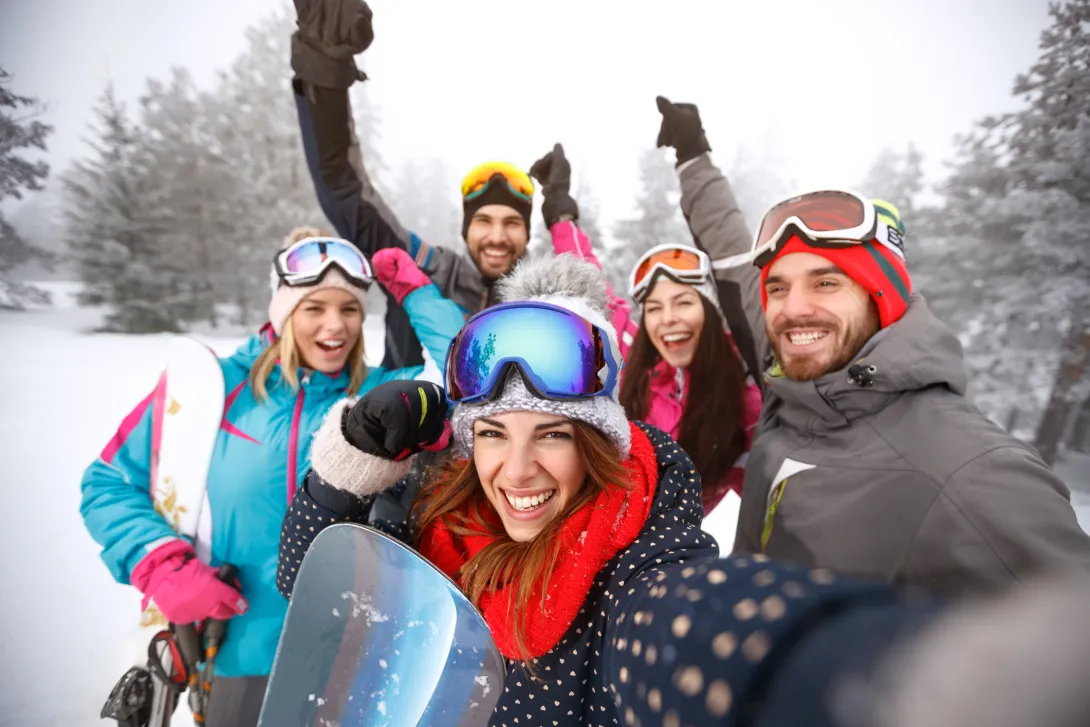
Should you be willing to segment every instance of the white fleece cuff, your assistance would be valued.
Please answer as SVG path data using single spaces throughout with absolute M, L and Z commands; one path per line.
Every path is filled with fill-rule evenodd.
M 311 454 L 311 467 L 330 486 L 352 494 L 360 498 L 385 491 L 408 473 L 412 458 L 397 462 L 363 452 L 348 442 L 342 432 L 341 425 L 344 410 L 356 402 L 351 399 L 346 399 L 337 403 L 331 408 L 313 440 Z

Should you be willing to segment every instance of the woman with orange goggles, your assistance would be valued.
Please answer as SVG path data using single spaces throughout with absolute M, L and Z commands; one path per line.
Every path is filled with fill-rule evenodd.
M 629 295 L 643 310 L 638 322 L 632 315 L 629 302 L 609 291 L 611 316 L 625 363 L 619 399 L 631 419 L 645 421 L 669 433 L 691 455 L 704 483 L 703 496 L 705 514 L 711 511 L 732 489 L 740 494 L 744 472 L 744 460 L 761 408 L 760 390 L 750 380 L 723 318 L 709 258 L 695 247 L 671 243 L 650 249 L 635 265 L 629 278 Z M 578 226 L 578 207 L 567 192 L 571 168 L 559 145 L 531 168 L 531 173 L 543 184 L 545 200 L 542 208 L 557 254 L 571 253 L 600 265 L 587 236 Z

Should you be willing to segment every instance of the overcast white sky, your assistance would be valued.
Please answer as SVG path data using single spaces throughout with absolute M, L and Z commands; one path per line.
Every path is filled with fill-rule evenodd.
M 507 0 L 372 0 L 377 39 L 360 60 L 371 74 L 370 95 L 382 110 L 382 153 L 391 169 L 407 157 L 441 156 L 457 175 L 485 159 L 506 159 L 527 167 L 556 141 L 562 141 L 578 169 L 587 175 L 611 220 L 629 214 L 637 187 L 636 158 L 641 148 L 653 145 L 660 118 L 653 102 L 657 94 L 698 103 L 719 161 L 728 162 L 737 146 L 757 146 L 772 138 L 799 185 L 855 184 L 881 146 L 916 141 L 935 172 L 950 150 L 953 134 L 967 130 L 975 118 L 1010 108 L 1012 79 L 1034 61 L 1039 33 L 1048 24 L 1047 0 L 675 0 L 550 0 L 536 3 Z M 280 0 L 1 0 L 0 5 L 0 63 L 15 75 L 15 90 L 50 102 L 48 120 L 56 126 L 48 155 L 57 170 L 86 148 L 82 144 L 90 109 L 108 76 L 113 78 L 123 98 L 135 100 L 148 75 L 163 76 L 171 65 L 184 66 L 205 84 L 241 50 L 243 29 Z

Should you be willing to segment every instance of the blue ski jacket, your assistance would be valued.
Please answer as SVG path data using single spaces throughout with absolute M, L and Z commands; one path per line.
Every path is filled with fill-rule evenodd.
M 350 378 L 348 370 L 336 376 L 300 370 L 298 392 L 280 384 L 280 369 L 275 369 L 268 382 L 266 402 L 258 404 L 248 381 L 253 364 L 271 341 L 259 333 L 248 340 L 235 354 L 220 361 L 226 385 L 224 413 L 207 479 L 207 503 L 211 517 L 211 566 L 229 563 L 239 567 L 241 588 L 250 605 L 246 613 L 231 619 L 226 640 L 214 664 L 217 676 L 263 676 L 270 673 L 287 605 L 275 587 L 280 528 L 296 490 L 310 466 L 311 440 L 331 405 L 345 397 Z M 102 548 L 102 558 L 116 580 L 126 585 L 135 566 L 153 549 L 178 536 L 149 496 L 153 391 L 123 421 L 116 434 L 83 475 L 81 513 L 91 535 Z M 461 310 L 452 302 L 442 297 L 434 284 L 409 293 L 404 304 L 423 344 L 440 367 L 444 366 L 447 346 L 465 322 Z M 393 370 L 372 367 L 360 390 L 359 395 L 388 380 L 419 378 L 423 365 Z

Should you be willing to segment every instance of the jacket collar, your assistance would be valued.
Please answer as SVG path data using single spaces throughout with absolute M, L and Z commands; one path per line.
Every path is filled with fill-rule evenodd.
M 302 382 L 306 381 L 312 391 L 322 392 L 346 391 L 351 379 L 350 371 L 347 367 L 336 374 L 330 375 L 300 367 L 296 372 L 298 381 Z M 230 362 L 249 372 L 260 356 L 275 341 L 264 328 L 253 335 L 236 350 L 229 358 Z M 282 379 L 282 370 L 278 365 L 270 374 L 267 388 L 271 397 L 276 391 L 287 390 L 277 386 Z
M 805 429 L 814 417 L 832 428 L 847 426 L 852 420 L 876 413 L 904 394 L 940 385 L 960 395 L 964 395 L 967 385 L 962 348 L 956 336 L 932 314 L 922 296 L 914 295 L 904 317 L 869 340 L 848 366 L 811 381 L 794 381 L 783 376 L 778 363 L 764 376 L 770 391 L 781 399 L 782 406 L 776 414 L 791 425 Z

